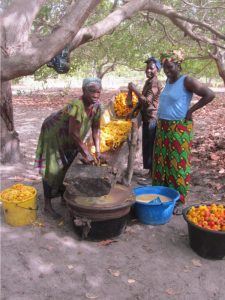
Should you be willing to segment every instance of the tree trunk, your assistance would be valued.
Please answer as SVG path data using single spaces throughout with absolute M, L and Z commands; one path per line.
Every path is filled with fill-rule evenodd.
M 133 175 L 134 162 L 135 158 L 137 145 L 138 135 L 138 123 L 137 119 L 133 119 L 135 120 L 132 120 L 131 138 L 130 142 L 129 149 L 128 161 L 126 174 L 124 178 L 123 179 L 123 184 L 127 186 L 130 186 Z
M 12 98 L 11 82 L 9 81 L 4 81 L 6 82 L 1 82 L 1 151 L 0 156 L 1 162 L 5 164 L 8 163 L 16 163 L 20 161 L 21 159 L 20 148 L 18 134 L 15 130 L 14 125 L 13 113 Z
M 225 62 L 223 65 L 220 60 L 216 60 L 216 62 L 219 74 L 223 81 L 225 87 Z
M 225 50 L 221 49 L 220 49 L 217 47 L 215 47 L 215 49 L 214 53 L 210 53 L 211 57 L 215 60 L 217 66 L 218 72 L 223 81 L 225 87 Z
M 106 74 L 115 70 L 116 63 L 115 65 L 115 63 L 111 63 L 109 64 L 108 62 L 106 63 L 101 64 L 97 69 L 95 65 L 96 72 L 96 76 L 101 79 L 103 79 L 103 78 Z

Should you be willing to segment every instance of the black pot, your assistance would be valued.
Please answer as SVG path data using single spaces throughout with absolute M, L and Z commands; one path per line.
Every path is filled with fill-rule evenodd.
M 99 240 L 108 239 L 120 235 L 123 231 L 127 223 L 131 206 L 136 202 L 130 188 L 116 184 L 111 190 L 109 194 L 101 197 L 96 197 L 78 196 L 74 195 L 68 187 L 67 188 L 64 194 L 64 198 L 73 220 L 75 231 L 81 238 L 86 239 Z
M 77 225 L 76 222 L 76 217 L 74 220 L 74 229 L 78 236 L 84 239 L 96 241 L 97 240 L 103 240 L 112 238 L 120 235 L 125 230 L 128 218 L 128 214 L 124 216 L 119 218 L 109 220 L 101 221 L 92 221 L 88 223 L 90 224 L 83 224 Z
M 188 224 L 189 240 L 191 248 L 200 256 L 204 258 L 215 259 L 223 259 L 225 256 L 225 232 L 219 231 L 214 231 L 206 229 L 196 225 L 188 220 L 187 215 L 188 212 L 191 207 L 192 206 L 185 208 L 182 213 L 185 220 Z M 199 206 L 194 206 L 197 207 Z

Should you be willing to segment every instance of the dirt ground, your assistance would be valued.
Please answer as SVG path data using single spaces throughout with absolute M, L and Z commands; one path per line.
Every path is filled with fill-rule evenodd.
M 42 206 L 43 196 L 40 178 L 33 169 L 34 154 L 41 125 L 44 118 L 67 102 L 71 95 L 64 95 L 62 91 L 42 93 L 18 96 L 14 98 L 16 128 L 21 140 L 21 149 L 24 157 L 20 164 L 13 166 L 2 166 L 1 185 L 2 190 L 16 183 L 20 182 L 34 186 L 38 191 L 38 220 L 33 225 L 21 227 L 12 227 L 6 224 L 3 217 L 1 225 L 1 300 L 83 300 L 87 299 L 110 300 L 162 300 L 166 299 L 181 300 L 225 300 L 225 260 L 210 260 L 200 257 L 190 248 L 188 236 L 187 225 L 182 216 L 173 216 L 169 223 L 159 226 L 143 225 L 136 220 L 130 221 L 124 233 L 114 239 L 112 243 L 105 243 L 80 240 L 68 220 L 65 207 L 61 206 L 59 199 L 55 199 L 54 206 L 64 217 L 63 222 L 51 220 L 42 213 Z M 191 187 L 186 206 L 195 203 L 225 203 L 225 100 L 224 93 L 218 93 L 214 102 L 195 114 L 194 123 L 195 134 L 193 148 Z M 135 174 L 142 171 L 141 156 L 139 152 L 135 165 Z M 103 92 L 103 98 L 105 102 L 112 98 L 113 91 Z M 132 187 L 138 186 L 137 178 L 134 174 L 132 182 Z

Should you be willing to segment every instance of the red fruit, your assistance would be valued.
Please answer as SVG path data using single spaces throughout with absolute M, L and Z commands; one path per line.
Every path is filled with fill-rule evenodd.
M 210 216 L 210 212 L 208 211 L 206 211 L 204 215 L 205 218 L 208 218 Z
M 214 226 L 215 224 L 215 222 L 211 221 L 208 223 L 210 227 Z

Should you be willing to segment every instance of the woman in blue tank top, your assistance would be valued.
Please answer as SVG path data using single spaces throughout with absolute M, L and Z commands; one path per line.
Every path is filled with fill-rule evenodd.
M 190 156 L 193 132 L 192 123 L 192 114 L 197 110 L 212 101 L 215 96 L 212 90 L 203 85 L 195 79 L 185 75 L 181 75 L 181 63 L 184 58 L 182 50 L 174 51 L 176 50 L 161 54 L 161 62 L 163 66 L 163 70 L 167 77 L 166 85 L 160 96 L 158 112 L 158 119 L 154 152 L 153 175 L 153 185 L 167 186 L 178 190 L 180 194 L 180 200 L 177 205 L 185 203 L 185 199 L 190 186 L 190 168 L 191 170 Z M 200 100 L 192 106 L 190 106 L 193 94 L 200 96 Z

